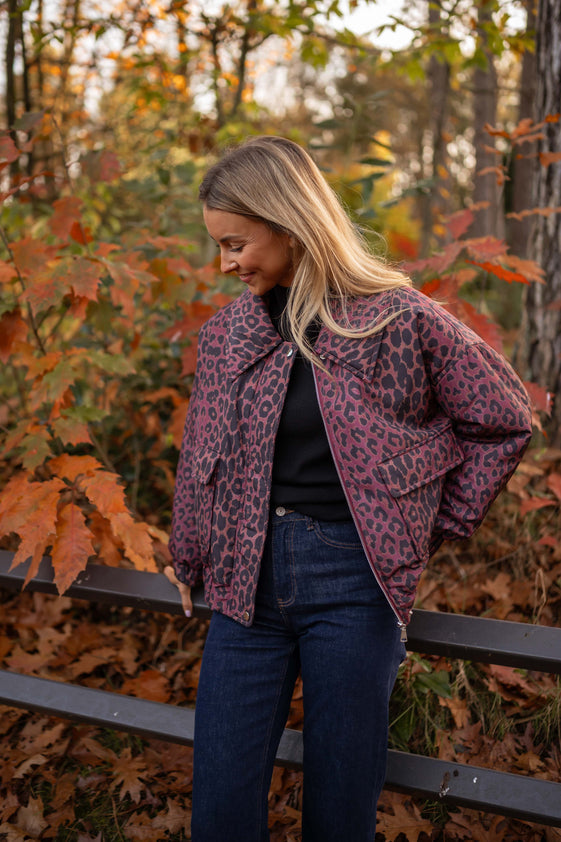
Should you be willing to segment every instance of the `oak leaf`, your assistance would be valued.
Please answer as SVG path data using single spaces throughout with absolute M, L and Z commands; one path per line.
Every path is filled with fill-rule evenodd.
M 60 261 L 57 259 L 43 262 L 40 268 L 28 275 L 25 289 L 21 295 L 21 300 L 25 302 L 35 311 L 42 312 L 52 307 L 58 307 L 61 301 L 69 291 L 69 286 L 64 268 L 60 271 L 59 266 Z
M 87 526 L 83 512 L 78 506 L 71 502 L 60 509 L 56 524 L 56 533 L 52 545 L 51 555 L 54 572 L 54 580 L 59 593 L 64 593 L 78 575 L 85 567 L 89 557 L 95 554 L 93 543 L 93 535 Z
M 5 262 L 7 261 L 0 260 L 0 284 L 9 283 L 14 280 L 17 276 L 17 272 L 16 268 L 13 263 Z
M 132 695 L 154 701 L 166 703 L 170 697 L 170 691 L 168 679 L 160 672 L 154 669 L 146 669 L 136 677 L 126 680 L 120 688 L 120 692 L 126 695 Z
M 141 758 L 132 758 L 130 748 L 126 748 L 113 764 L 113 789 L 120 787 L 119 797 L 122 801 L 128 794 L 135 803 L 139 803 L 142 792 L 146 787 L 144 783 L 140 780 L 140 775 L 146 774 L 146 766 Z
M 48 762 L 48 758 L 42 754 L 34 754 L 21 763 L 16 769 L 13 775 L 13 779 L 22 779 L 31 772 L 35 771 L 36 767 L 42 766 Z
M 52 425 L 55 435 L 60 438 L 64 445 L 73 446 L 80 444 L 92 444 L 91 438 L 88 425 L 85 423 L 77 421 L 71 418 L 61 416 L 53 421 Z
M 539 264 L 532 260 L 523 259 L 515 255 L 508 254 L 501 257 L 502 262 L 523 275 L 528 281 L 532 281 L 540 283 L 544 283 L 545 272 Z
M 24 587 L 36 573 L 40 562 L 55 533 L 58 507 L 61 491 L 66 487 L 57 477 L 45 482 L 23 482 L 20 474 L 13 481 L 9 483 L 0 498 L 0 534 L 15 532 L 20 535 L 21 541 L 10 568 L 12 570 L 31 556 L 32 561 L 26 576 Z
M 377 831 L 384 833 L 387 840 L 395 840 L 400 834 L 404 834 L 408 842 L 418 842 L 421 833 L 432 834 L 433 826 L 431 822 L 422 818 L 419 808 L 409 800 L 402 801 L 398 795 L 392 793 L 391 802 L 391 813 L 378 811 Z
M 49 824 L 44 818 L 44 810 L 42 800 L 39 795 L 36 799 L 30 796 L 27 806 L 20 808 L 17 814 L 17 826 L 25 832 L 29 836 L 33 838 L 39 837 Z
M 135 522 L 128 512 L 115 513 L 108 516 L 114 533 L 123 541 L 125 554 L 138 569 L 153 572 L 157 572 L 152 542 L 149 533 L 147 523 Z
M 440 705 L 449 709 L 453 717 L 456 728 L 463 728 L 470 722 L 470 714 L 466 699 L 460 699 L 456 697 L 448 698 L 439 696 L 438 699 Z
M 83 200 L 76 196 L 64 196 L 54 201 L 52 206 L 54 211 L 49 220 L 49 226 L 53 234 L 61 240 L 69 240 L 71 229 L 79 216 L 83 205 Z
M 166 802 L 167 812 L 161 812 L 154 818 L 153 823 L 154 828 L 174 834 L 183 831 L 187 834 L 188 814 L 185 805 L 169 797 Z M 275 767 L 273 774 L 277 771 L 279 767 Z
M 79 476 L 92 474 L 103 467 L 101 463 L 93 457 L 88 455 L 82 456 L 78 456 L 66 454 L 62 454 L 49 460 L 48 466 L 53 473 L 73 484 Z
M 4 313 L 0 318 L 0 361 L 6 365 L 10 357 L 14 350 L 17 343 L 26 339 L 28 331 L 27 323 L 21 317 L 19 309 L 13 311 Z
M 474 213 L 469 209 L 465 209 L 450 216 L 446 221 L 446 225 L 451 236 L 455 239 L 457 239 L 465 233 L 471 225 L 474 219 Z
M 502 257 L 506 252 L 506 246 L 504 241 L 491 236 L 472 238 L 465 241 L 465 246 L 469 255 L 477 259 L 486 259 Z
M 161 830 L 153 826 L 153 819 L 145 812 L 135 813 L 126 824 L 125 829 L 126 839 L 132 842 L 161 842 L 162 837 Z
M 27 674 L 32 674 L 40 672 L 45 666 L 45 658 L 43 653 L 30 653 L 25 651 L 18 643 L 6 660 L 6 663 L 10 669 Z
M 553 163 L 561 161 L 561 152 L 541 152 L 539 155 L 539 159 L 542 166 L 548 166 Z
M 505 268 L 499 264 L 488 261 L 481 262 L 477 261 L 468 261 L 478 266 L 484 270 L 509 283 L 516 282 L 526 284 L 530 283 L 526 276 L 519 272 L 514 272 Z
M 102 515 L 96 510 L 92 510 L 89 514 L 89 526 L 94 536 L 94 543 L 97 555 L 102 559 L 105 565 L 116 567 L 120 566 L 122 555 L 121 553 L 122 543 L 113 533 L 109 520 Z
M 0 160 L 4 161 L 7 163 L 14 163 L 19 157 L 20 153 L 13 140 L 7 133 L 0 136 Z
M 549 499 L 530 497 L 529 499 L 523 500 L 520 506 L 520 512 L 521 516 L 524 516 L 530 512 L 536 511 L 549 506 L 555 506 L 555 502 Z
M 532 382 L 524 381 L 524 385 L 529 395 L 534 408 L 539 411 L 544 412 L 549 416 L 551 414 L 553 403 L 553 394 L 551 391 Z
M 467 324 L 488 344 L 501 354 L 503 345 L 499 327 L 496 323 L 485 315 L 481 313 L 469 302 L 458 298 L 455 310 L 458 317 Z
M 486 581 L 482 586 L 482 590 L 496 600 L 507 600 L 510 596 L 511 576 L 503 572 L 501 572 L 492 579 L 487 579 Z
M 118 513 L 128 513 L 124 489 L 120 482 L 120 478 L 117 474 L 103 470 L 93 472 L 89 472 L 80 476 L 79 486 L 84 492 L 90 501 L 102 515 L 111 521 L 112 516 Z
M 105 274 L 105 269 L 100 261 L 84 257 L 75 256 L 65 258 L 58 263 L 53 273 L 63 280 L 68 290 L 72 290 L 73 294 L 93 301 L 97 300 L 97 293 L 102 278 Z

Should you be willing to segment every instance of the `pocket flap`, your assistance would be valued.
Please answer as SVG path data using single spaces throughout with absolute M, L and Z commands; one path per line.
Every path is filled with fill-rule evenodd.
M 192 463 L 192 470 L 193 476 L 201 482 L 205 484 L 209 483 L 211 479 L 220 456 L 218 452 L 199 447 L 194 451 Z
M 449 427 L 444 431 L 383 461 L 378 467 L 381 475 L 392 497 L 399 497 L 440 477 L 459 465 L 464 461 L 464 456 L 452 431 Z

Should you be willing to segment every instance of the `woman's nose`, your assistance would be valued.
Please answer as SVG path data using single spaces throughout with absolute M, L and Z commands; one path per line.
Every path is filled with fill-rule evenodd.
M 221 273 L 227 274 L 235 270 L 237 266 L 236 261 L 229 257 L 221 255 Z

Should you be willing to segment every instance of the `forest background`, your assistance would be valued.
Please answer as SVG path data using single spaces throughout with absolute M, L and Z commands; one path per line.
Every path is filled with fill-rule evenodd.
M 552 399 L 561 388 L 561 7 L 558 0 L 407 1 L 403 3 L 245 0 L 202 2 L 183 0 L 6 0 L 0 3 L 5 113 L 0 142 L 0 547 L 15 552 L 14 565 L 31 558 L 30 577 L 45 553 L 52 557 L 59 592 L 64 591 L 90 559 L 154 571 L 165 565 L 174 476 L 201 323 L 240 291 L 238 280 L 219 275 L 214 247 L 203 229 L 196 193 L 201 174 L 225 146 L 257 132 L 286 135 L 309 147 L 373 248 L 411 272 L 417 287 L 436 297 L 515 363 L 534 401 L 535 438 L 524 461 L 473 540 L 442 547 L 421 584 L 419 606 L 546 624 L 559 624 L 561 612 L 561 402 Z M 0 836 L 11 840 L 188 840 L 190 751 L 1 708 Z M 558 678 L 508 669 L 409 656 L 392 702 L 392 746 L 561 781 L 561 697 Z M 179 704 L 193 704 L 206 623 L 165 619 L 25 594 L 1 598 L 0 655 L 4 667 Z M 474 839 L 555 840 L 560 831 L 385 794 L 380 810 L 379 840 Z M 278 769 L 270 792 L 273 840 L 300 840 L 300 775 Z M 295 693 L 290 725 L 302 724 L 300 690 Z

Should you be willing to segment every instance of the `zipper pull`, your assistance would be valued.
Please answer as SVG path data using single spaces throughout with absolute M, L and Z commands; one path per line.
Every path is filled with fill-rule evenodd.
M 400 629 L 400 642 L 405 643 L 403 644 L 407 643 L 408 638 L 407 635 L 407 628 L 406 624 L 400 621 L 398 622 L 398 626 Z

